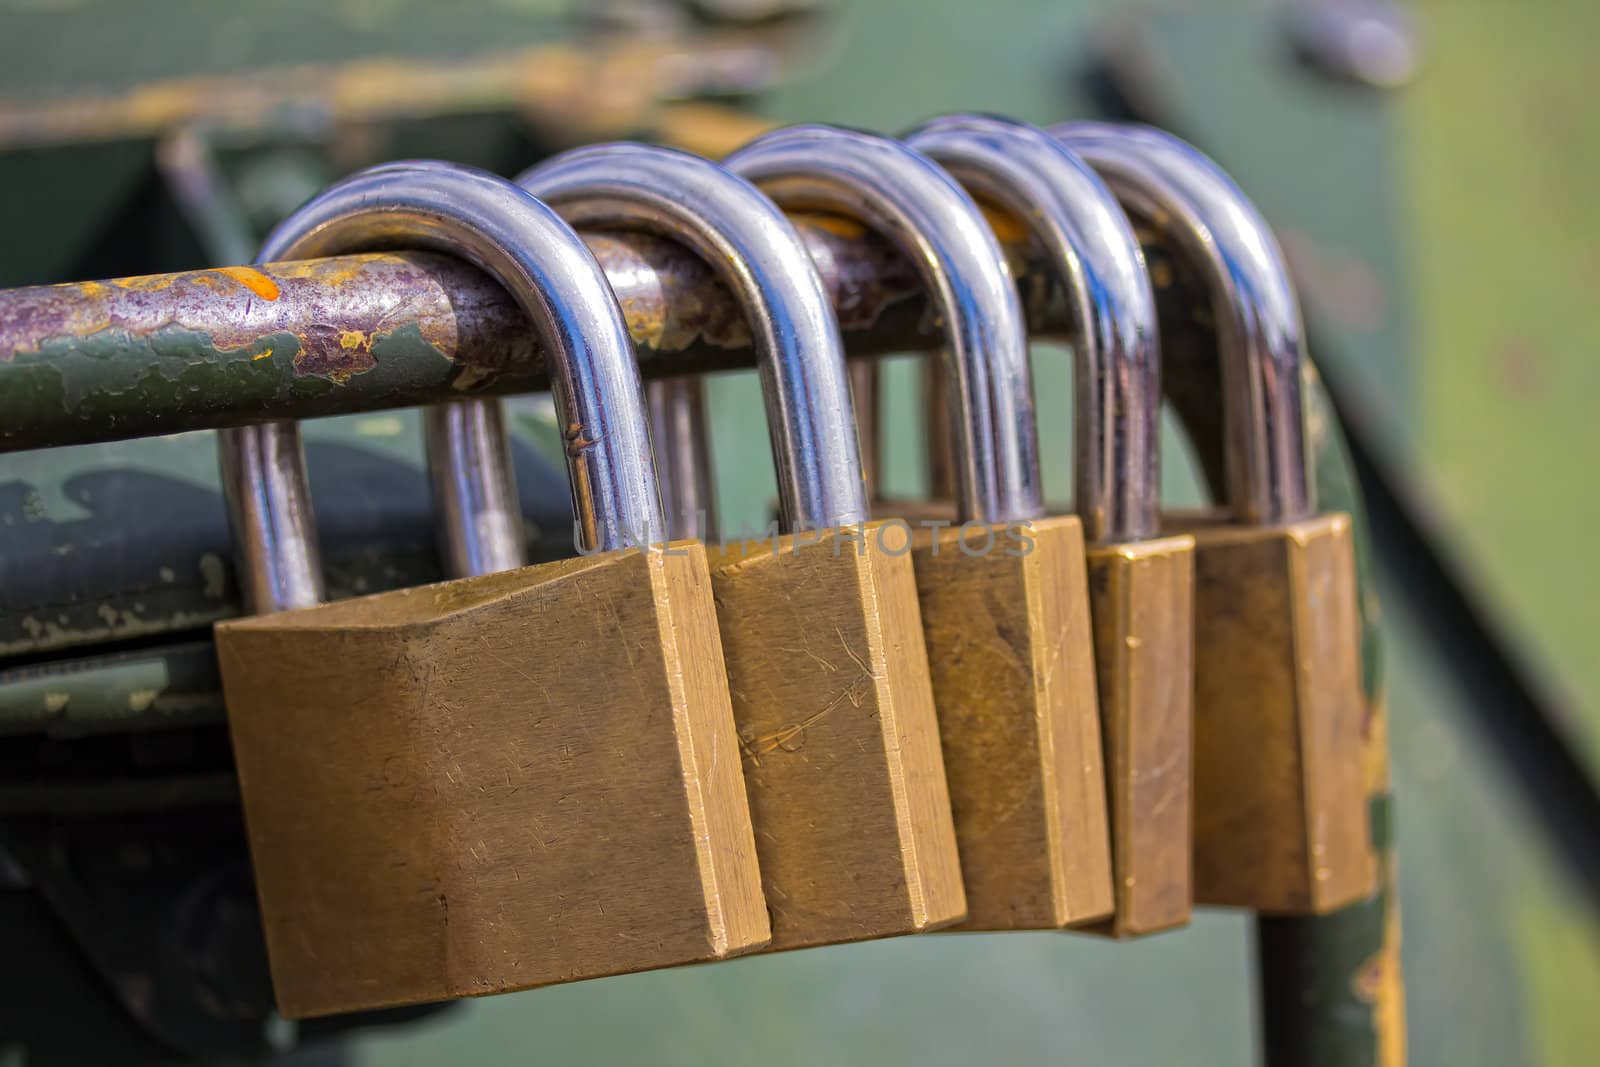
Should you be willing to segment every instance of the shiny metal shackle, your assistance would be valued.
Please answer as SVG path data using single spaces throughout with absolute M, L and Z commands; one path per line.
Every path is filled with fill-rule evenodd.
M 625 320 L 600 266 L 574 231 L 553 211 L 507 181 L 477 169 L 426 161 L 379 165 L 337 182 L 292 215 L 268 237 L 257 262 L 402 248 L 434 250 L 461 257 L 497 278 L 523 307 L 551 358 L 551 384 L 565 437 L 574 507 L 584 548 L 606 551 L 665 539 L 638 370 Z M 324 593 L 297 425 L 279 422 L 221 432 L 223 484 L 241 563 L 241 583 L 249 609 L 259 613 L 319 603 Z M 499 433 L 492 421 L 468 421 L 472 435 Z
M 517 184 L 536 195 L 578 228 L 641 230 L 682 243 L 699 255 L 744 304 L 756 351 L 774 459 L 782 523 L 787 531 L 855 525 L 870 517 L 842 340 L 831 302 L 806 247 L 786 216 L 750 182 L 703 158 L 669 148 L 631 143 L 613 143 L 574 149 L 540 163 L 517 178 Z M 670 462 L 704 468 L 703 434 L 690 431 L 676 441 L 657 440 L 657 447 L 679 453 Z M 694 485 L 678 471 L 668 480 L 669 512 L 676 521 L 685 502 L 677 489 Z M 697 416 L 693 407 L 683 407 L 663 422 L 679 431 Z M 651 400 L 691 404 L 697 398 L 679 393 Z
M 721 526 L 716 497 L 715 475 L 704 384 L 700 377 L 680 376 L 646 381 L 645 392 L 657 468 L 657 475 L 669 532 L 672 539 L 714 540 Z
M 1026 326 L 1020 302 L 999 244 L 972 198 L 936 164 L 899 142 L 879 135 L 819 125 L 790 127 L 764 135 L 726 158 L 722 165 L 751 181 L 787 211 L 819 211 L 847 217 L 880 233 L 914 264 L 943 320 L 946 343 L 942 357 L 951 371 L 950 420 L 955 429 L 956 501 L 963 520 L 1005 522 L 1030 520 L 1043 514 Z
M 1239 522 L 1270 524 L 1299 520 L 1316 512 L 1315 482 L 1308 449 L 1302 388 L 1303 328 L 1295 293 L 1280 249 L 1267 223 L 1238 187 L 1212 160 L 1176 136 L 1148 127 L 1074 121 L 1048 130 L 1090 164 L 1107 182 L 1135 223 L 1147 226 L 1196 268 L 1210 291 L 1218 337 L 1225 439 L 1225 488 L 1227 508 Z
M 517 568 L 526 564 L 526 537 L 500 401 L 482 398 L 431 405 L 423 410 L 425 452 L 439 544 L 447 575 L 462 576 L 485 574 Z
M 1074 368 L 1074 506 L 1090 543 L 1129 542 L 1155 537 L 1159 531 L 1159 469 L 1160 359 L 1155 304 L 1137 237 L 1112 193 L 1088 165 L 1041 129 L 1011 120 L 980 115 L 952 115 L 930 121 L 906 135 L 905 143 L 941 165 L 980 202 L 998 207 L 1029 229 L 1048 255 L 1072 313 Z

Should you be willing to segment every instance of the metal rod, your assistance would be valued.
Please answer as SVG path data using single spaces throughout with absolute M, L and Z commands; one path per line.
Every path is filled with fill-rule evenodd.
M 442 560 L 447 574 L 454 576 L 483 575 L 517 568 L 526 564 L 526 534 L 518 501 L 508 440 L 498 402 L 429 405 L 423 419 L 426 459 Z
M 935 500 L 954 500 L 958 484 L 954 428 L 948 417 L 951 404 L 951 381 L 946 361 L 935 355 L 921 360 L 920 396 L 926 436 L 924 444 L 925 462 L 928 474 L 928 496 Z M 885 421 L 880 427 L 888 426 Z
M 881 393 L 879 377 L 882 368 L 879 364 L 859 361 L 848 366 L 853 405 L 856 412 L 857 430 L 865 484 L 869 501 L 876 498 L 883 484 L 883 454 L 879 445 L 877 430 L 883 416 L 879 408 Z
M 546 358 L 527 320 L 503 288 L 478 269 L 457 259 L 425 252 L 397 252 L 0 290 L 0 453 L 202 429 L 426 405 L 471 394 L 500 395 L 547 390 Z M 646 378 L 754 367 L 756 359 L 743 307 L 698 256 L 674 242 L 643 234 L 584 234 L 619 298 Z M 793 218 L 838 313 L 849 357 L 938 349 L 943 338 L 913 267 L 883 240 L 825 218 L 798 215 Z M 1006 244 L 1033 334 L 1063 337 L 1073 328 L 1072 314 L 1046 280 L 1051 267 L 1020 240 Z M 1184 371 L 1182 355 L 1168 358 L 1170 381 L 1215 381 L 1214 366 Z M 1195 363 L 1216 359 L 1213 353 L 1195 353 Z
M 231 529 L 258 531 L 260 536 L 237 539 L 239 578 L 245 603 L 263 610 L 316 605 L 326 596 L 298 425 L 290 420 L 252 426 L 220 437 L 221 473 Z
M 657 474 L 670 536 L 674 539 L 715 540 L 721 528 L 716 508 L 713 452 L 709 438 L 709 423 L 704 410 L 704 382 L 695 376 L 652 380 L 646 386 L 646 399 L 649 410 L 653 445 L 657 459 Z
M 424 405 L 476 393 L 499 395 L 548 389 L 546 357 L 528 321 L 500 285 L 466 262 L 428 252 L 352 256 L 0 291 L 0 451 L 13 451 L 286 419 Z M 743 307 L 697 256 L 673 242 L 641 234 L 585 235 L 621 302 L 647 377 L 754 366 L 756 360 Z M 846 330 L 870 352 L 935 346 L 939 334 L 919 320 L 925 304 L 917 278 L 890 248 L 869 237 L 846 238 L 802 222 L 802 231 Z

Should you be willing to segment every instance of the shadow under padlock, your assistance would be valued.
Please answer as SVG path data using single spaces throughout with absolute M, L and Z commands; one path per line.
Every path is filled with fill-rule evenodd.
M 568 459 L 584 557 L 321 605 L 321 575 L 296 426 L 278 423 L 223 432 L 223 469 L 246 598 L 259 615 L 218 625 L 217 645 L 278 1009 L 291 1018 L 495 992 L 736 955 L 770 939 L 744 791 L 736 762 L 718 758 L 737 745 L 703 545 L 665 544 L 637 370 L 625 322 L 600 268 L 572 230 L 534 198 L 490 174 L 444 164 L 411 163 L 363 171 L 312 200 L 270 238 L 262 259 L 324 256 L 377 248 L 425 247 L 465 256 L 517 295 L 550 357 L 556 406 L 570 430 Z M 466 400 L 429 415 L 430 460 L 448 562 L 462 572 L 520 563 L 520 531 L 494 402 Z
M 652 146 L 616 144 L 573 150 L 536 166 L 518 180 L 582 228 L 644 230 L 682 243 L 704 258 L 745 307 L 757 353 L 779 486 L 782 532 L 711 548 L 710 568 L 775 950 L 915 933 L 948 925 L 966 913 L 910 558 L 887 551 L 877 525 L 870 523 L 838 324 L 806 248 L 782 213 L 751 184 L 707 160 Z M 700 536 L 709 507 L 708 452 L 697 379 L 655 383 L 657 460 L 673 473 L 663 482 L 676 536 Z
M 1362 763 L 1363 702 L 1359 672 L 1359 625 L 1350 516 L 1318 514 L 1302 405 L 1303 335 L 1293 286 L 1270 228 L 1230 179 L 1208 158 L 1175 137 L 1152 128 L 1069 122 L 1050 131 L 1098 170 L 1149 243 L 1201 280 L 1216 327 L 1225 428 L 1226 515 L 1167 516 L 1166 527 L 1195 536 L 1195 900 L 1202 904 L 1236 906 L 1277 914 L 1322 914 L 1366 897 L 1376 890 L 1376 865 L 1370 833 Z
M 788 210 L 825 212 L 874 229 L 913 263 L 944 324 L 947 359 L 959 384 L 948 416 L 957 438 L 961 525 L 924 523 L 931 516 L 892 503 L 879 512 L 907 528 L 969 911 L 963 930 L 1053 929 L 1103 918 L 1112 907 L 1107 822 L 1080 532 L 1077 520 L 1042 518 L 1025 324 L 1001 251 L 974 202 L 931 161 L 890 138 L 823 127 L 803 127 L 769 134 L 728 159 Z
M 952 116 L 929 122 L 906 139 L 945 168 L 989 210 L 992 224 L 1032 238 L 1042 249 L 1072 316 L 1074 509 L 1088 545 L 1080 569 L 1086 570 L 1112 837 L 1115 909 L 1095 930 L 1120 937 L 1152 933 L 1187 923 L 1191 914 L 1192 537 L 1158 534 L 1160 357 L 1154 302 L 1134 232 L 1108 189 L 1084 162 L 1036 127 L 992 117 Z M 930 425 L 943 414 L 930 407 Z

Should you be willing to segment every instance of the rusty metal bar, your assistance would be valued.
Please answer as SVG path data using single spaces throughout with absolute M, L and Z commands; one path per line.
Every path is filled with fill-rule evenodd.
M 0 451 L 14 451 L 293 418 L 422 405 L 470 393 L 501 394 L 542 390 L 547 383 L 543 359 L 521 314 L 498 285 L 469 265 L 436 255 L 401 252 L 0 291 Z M 741 307 L 696 256 L 672 242 L 635 234 L 586 234 L 625 310 L 645 377 L 752 366 L 755 361 Z M 886 244 L 830 220 L 797 219 L 841 318 L 852 355 L 932 348 L 939 336 L 913 272 Z M 1014 261 L 1037 328 L 1060 325 L 1064 307 L 1019 246 Z

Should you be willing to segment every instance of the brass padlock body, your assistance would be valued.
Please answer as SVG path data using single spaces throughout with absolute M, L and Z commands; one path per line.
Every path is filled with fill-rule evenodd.
M 1362 761 L 1363 702 L 1361 696 L 1356 581 L 1351 522 L 1346 514 L 1327 514 L 1283 525 L 1256 527 L 1178 517 L 1170 521 L 1195 535 L 1195 897 L 1202 904 L 1246 907 L 1266 913 L 1322 914 L 1367 897 L 1376 889 L 1376 861 L 1371 842 Z
M 710 548 L 711 574 L 765 894 L 771 917 L 773 950 L 927 931 L 959 922 L 966 912 L 911 559 L 895 549 L 897 533 L 872 522 L 853 529 L 813 531 Z
M 613 552 L 219 624 L 217 644 L 279 1010 L 291 1018 L 491 993 L 736 955 L 765 945 L 769 930 L 736 750 L 704 546 L 684 541 L 662 550 Z
M 1056 929 L 1105 917 L 1113 910 L 1112 870 L 1081 523 L 1071 516 L 1016 523 L 915 530 L 913 561 L 970 914 L 962 930 Z
M 1049 929 L 1088 923 L 1107 916 L 1114 906 L 1108 812 L 1080 520 L 1071 515 L 1019 524 L 956 524 L 950 501 L 879 500 L 873 509 L 911 526 L 919 600 L 969 907 L 963 930 Z
M 1107 774 L 1116 898 L 1114 916 L 1096 931 L 1120 937 L 1148 934 L 1188 923 L 1192 909 L 1191 843 L 1193 736 L 1193 537 L 1178 535 L 1113 546 L 1090 546 L 1086 556 Z

